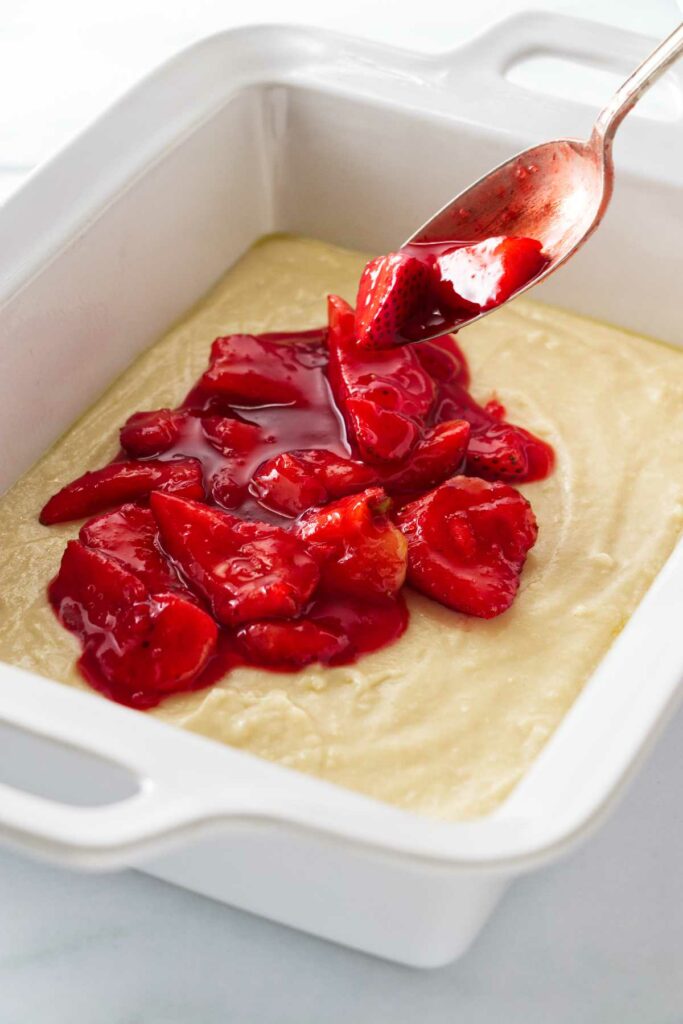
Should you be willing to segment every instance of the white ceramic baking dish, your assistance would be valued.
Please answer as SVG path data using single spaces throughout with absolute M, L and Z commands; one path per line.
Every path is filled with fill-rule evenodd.
M 625 72 L 648 50 L 649 41 L 598 25 L 546 14 L 514 18 L 457 52 L 429 58 L 306 29 L 266 28 L 240 30 L 207 39 L 173 59 L 112 108 L 31 179 L 0 213 L 0 437 L 0 487 L 9 486 L 134 357 L 209 286 L 251 242 L 265 233 L 284 229 L 378 252 L 396 244 L 455 191 L 522 146 L 558 135 L 586 135 L 594 110 L 567 100 L 552 100 L 509 83 L 505 71 L 525 56 L 552 54 Z M 468 946 L 511 878 L 557 855 L 591 828 L 622 787 L 674 706 L 683 672 L 683 548 L 679 547 L 524 780 L 494 815 L 469 823 L 432 822 L 162 724 L 139 713 L 3 665 L 0 693 L 0 836 L 24 849 L 76 867 L 106 869 L 132 865 L 218 899 L 349 945 L 413 965 L 441 965 Z M 632 117 L 619 140 L 616 196 L 603 227 L 576 260 L 546 286 L 541 298 L 676 342 L 680 337 L 680 239 L 683 232 L 683 141 L 680 85 L 669 75 L 668 122 Z

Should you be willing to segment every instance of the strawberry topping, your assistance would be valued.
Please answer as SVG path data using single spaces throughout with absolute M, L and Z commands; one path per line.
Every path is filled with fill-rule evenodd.
M 135 458 L 146 458 L 160 454 L 166 451 L 178 440 L 184 415 L 179 411 L 164 408 L 149 412 L 139 412 L 132 415 L 121 428 L 120 435 L 121 446 L 127 454 Z
M 465 388 L 455 381 L 440 384 L 439 397 L 435 410 L 436 421 L 449 420 L 457 417 L 470 423 L 470 437 L 467 449 L 466 471 L 474 476 L 517 483 L 542 479 L 550 473 L 554 465 L 554 453 L 551 446 L 524 429 L 504 421 L 505 410 L 499 402 L 493 401 L 483 407 L 476 402 Z
M 241 475 L 235 472 L 231 466 L 225 466 L 215 471 L 209 481 L 209 493 L 213 502 L 224 509 L 231 510 L 238 509 L 244 502 L 247 497 L 247 484 L 240 479 Z
M 397 515 L 398 525 L 408 539 L 408 582 L 416 589 L 450 608 L 470 615 L 488 618 L 501 614 L 510 606 L 518 590 L 521 571 L 528 551 L 534 545 L 537 535 L 536 521 L 528 501 L 508 485 L 460 476 L 453 478 L 430 493 L 403 507 Z
M 249 335 L 232 335 L 218 338 L 212 344 L 209 368 L 201 378 L 200 386 L 206 393 L 218 395 L 236 406 L 259 406 L 275 404 L 294 405 L 306 401 L 306 365 L 301 363 L 299 348 L 295 345 L 290 346 L 260 337 Z
M 115 462 L 98 470 L 88 472 L 63 488 L 47 501 L 40 514 L 40 522 L 45 525 L 79 519 L 121 504 L 147 497 L 152 490 L 159 490 L 195 499 L 204 499 L 201 465 L 192 458 L 171 461 Z
M 536 539 L 536 523 L 527 500 L 504 483 L 540 479 L 553 469 L 553 449 L 529 432 L 505 421 L 505 410 L 495 397 L 483 407 L 470 396 L 467 361 L 452 333 L 407 347 L 390 347 L 435 330 L 449 303 L 485 309 L 503 300 L 544 265 L 539 243 L 523 239 L 492 239 L 480 246 L 418 246 L 370 262 L 361 280 L 357 311 L 338 296 L 329 296 L 327 330 L 230 336 L 214 340 L 208 368 L 177 410 L 166 408 L 132 414 L 120 430 L 121 451 L 109 465 L 81 476 L 51 497 L 40 514 L 45 525 L 92 516 L 68 546 L 48 596 L 63 625 L 80 637 L 83 651 L 78 667 L 90 684 L 111 698 L 138 708 L 152 707 L 169 694 L 210 685 L 239 663 L 292 672 L 311 663 L 342 665 L 395 640 L 405 630 L 409 616 L 402 595 L 404 582 L 463 614 L 489 617 L 505 611 L 515 597 L 526 554 Z M 475 271 L 478 291 L 467 276 Z
M 116 700 L 140 708 L 152 707 L 168 694 L 192 687 L 208 664 L 216 646 L 217 626 L 208 614 L 175 593 L 150 593 L 139 578 L 99 551 L 85 547 L 77 541 L 70 541 L 66 548 L 58 574 L 49 586 L 49 598 L 59 617 L 66 627 L 80 636 L 84 649 L 79 664 L 87 680 L 97 689 Z
M 316 599 L 306 618 L 250 622 L 239 628 L 237 635 L 238 644 L 250 663 L 284 671 L 295 670 L 313 662 L 329 665 L 344 664 L 394 641 L 403 633 L 407 625 L 408 613 L 401 595 L 393 597 L 376 597 L 371 600 L 345 595 L 341 597 L 325 594 Z
M 322 581 L 329 592 L 365 597 L 369 595 L 393 596 L 399 591 L 405 579 L 407 547 L 404 537 L 388 517 L 391 501 L 381 488 L 371 488 L 358 495 L 352 495 L 319 509 L 311 509 L 299 521 L 297 531 L 321 563 Z
M 349 646 L 348 640 L 340 630 L 323 626 L 306 617 L 296 620 L 262 621 L 250 622 L 238 630 L 237 637 L 252 662 L 270 668 L 298 668 L 314 662 L 328 664 L 336 657 L 342 656 Z
M 201 421 L 203 433 L 213 448 L 226 458 L 245 456 L 252 452 L 257 446 L 275 441 L 273 437 L 265 437 L 262 428 L 257 424 L 225 416 L 204 416 Z
M 329 375 L 333 392 L 350 434 L 362 459 L 371 463 L 395 462 L 405 458 L 417 442 L 431 410 L 436 394 L 434 384 L 411 347 L 378 352 L 362 352 L 355 347 L 354 320 L 352 315 L 340 315 L 341 299 L 333 295 L 330 299 L 328 342 L 329 350 Z M 349 307 L 342 314 L 353 313 Z
M 251 490 L 263 506 L 286 516 L 296 516 L 315 506 L 322 506 L 335 499 L 356 493 L 369 485 L 381 483 L 389 493 L 414 492 L 435 486 L 463 468 L 471 428 L 465 420 L 454 420 L 428 428 L 409 456 L 396 466 L 383 468 L 367 466 L 360 461 L 337 456 L 330 452 L 317 450 L 287 452 L 263 463 L 252 479 Z
M 367 486 L 377 482 L 377 472 L 360 461 L 348 459 L 325 450 L 303 450 L 284 453 L 260 465 L 252 480 L 251 489 L 263 506 L 287 516 L 296 516 L 315 506 L 323 505 L 334 499 L 358 492 Z
M 91 519 L 82 526 L 79 535 L 80 543 L 89 548 L 93 548 L 115 560 L 139 579 L 151 592 L 164 591 L 177 591 L 193 599 L 193 595 L 181 581 L 173 567 L 163 555 L 158 543 L 158 527 L 150 509 L 133 504 L 126 504 L 116 510 Z
M 357 346 L 364 349 L 381 349 L 394 347 L 399 339 L 410 340 L 410 327 L 416 317 L 430 300 L 430 290 L 432 279 L 431 269 L 422 261 L 404 252 L 396 252 L 374 259 L 367 264 L 361 276 L 356 304 L 355 325 Z
M 467 452 L 470 433 L 470 426 L 465 420 L 457 419 L 441 423 L 427 430 L 403 465 L 381 475 L 381 480 L 386 490 L 393 494 L 397 493 L 421 491 L 435 486 L 461 470 Z
M 476 312 L 489 310 L 501 304 L 541 271 L 548 261 L 542 250 L 541 243 L 534 239 L 519 237 L 491 237 L 477 244 L 448 249 L 436 258 L 437 290 L 441 304 L 448 309 L 472 311 Z
M 446 334 L 429 341 L 420 342 L 414 346 L 414 350 L 420 362 L 425 370 L 434 381 L 440 384 L 444 382 L 452 382 L 467 388 L 470 382 L 469 370 L 465 356 L 453 334 Z
M 248 522 L 228 513 L 212 509 L 204 505 L 157 492 L 152 495 L 151 508 L 158 525 L 161 543 L 165 552 L 193 590 L 206 601 L 218 622 L 229 626 L 255 618 L 295 616 L 301 612 L 319 581 L 317 563 L 299 539 L 282 528 L 259 522 Z

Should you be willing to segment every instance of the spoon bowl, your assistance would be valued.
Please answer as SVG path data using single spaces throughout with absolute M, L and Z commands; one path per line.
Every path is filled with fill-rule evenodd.
M 683 27 L 682 23 L 633 72 L 598 116 L 588 141 L 560 139 L 535 146 L 518 154 L 488 173 L 449 202 L 412 235 L 403 245 L 449 242 L 454 245 L 476 243 L 490 237 L 509 236 L 532 238 L 540 241 L 548 261 L 540 271 L 505 300 L 513 298 L 544 280 L 573 255 L 599 226 L 612 196 L 614 175 L 612 144 L 617 128 L 643 94 L 683 52 Z M 453 320 L 451 327 L 462 328 L 493 311 L 489 309 Z M 445 333 L 449 326 L 442 323 L 428 338 Z

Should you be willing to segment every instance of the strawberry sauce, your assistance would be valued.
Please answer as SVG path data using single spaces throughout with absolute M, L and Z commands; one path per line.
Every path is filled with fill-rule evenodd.
M 489 617 L 503 612 L 515 598 L 526 553 L 537 537 L 531 506 L 508 483 L 542 478 L 553 469 L 553 449 L 527 431 L 504 421 L 504 408 L 494 399 L 482 408 L 470 395 L 467 361 L 452 335 L 404 348 L 366 351 L 358 334 L 358 313 L 338 296 L 330 296 L 328 328 L 306 332 L 230 336 L 214 340 L 207 369 L 178 408 L 137 412 L 120 428 L 121 450 L 111 463 L 66 485 L 47 502 L 40 515 L 44 525 L 90 517 L 65 551 L 59 572 L 48 588 L 49 599 L 62 624 L 82 640 L 81 672 L 92 686 L 110 698 L 140 709 L 153 707 L 170 694 L 210 686 L 238 665 L 292 672 L 308 664 L 341 665 L 395 641 L 407 627 L 404 582 L 461 613 Z M 396 310 L 411 310 L 410 290 L 393 306 L 390 289 L 404 285 L 402 256 L 380 278 L 386 291 L 376 334 L 384 338 Z

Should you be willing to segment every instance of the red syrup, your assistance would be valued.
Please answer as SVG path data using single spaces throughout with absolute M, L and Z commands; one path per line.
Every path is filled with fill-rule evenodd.
M 267 521 L 288 527 L 292 521 L 258 502 L 250 492 L 249 485 L 258 467 L 264 462 L 282 453 L 300 449 L 325 449 L 346 458 L 350 453 L 342 418 L 333 400 L 326 374 L 327 363 L 326 330 L 313 330 L 304 332 L 273 332 L 258 336 L 262 341 L 284 346 L 295 354 L 301 394 L 298 400 L 282 404 L 244 405 L 198 383 L 189 393 L 180 407 L 189 414 L 181 436 L 171 449 L 159 457 L 169 459 L 191 455 L 201 461 L 208 502 L 238 513 L 242 518 Z M 202 425 L 208 416 L 236 419 L 256 425 L 261 431 L 245 451 L 226 457 L 208 440 Z M 213 491 L 212 482 L 221 472 L 235 479 L 237 502 L 226 504 Z
M 527 432 L 504 421 L 500 403 L 479 406 L 468 392 L 469 374 L 465 358 L 452 335 L 414 346 L 396 361 L 389 353 L 363 353 L 355 344 L 352 307 L 332 296 L 329 329 L 216 339 L 208 368 L 177 409 L 134 414 L 121 429 L 122 449 L 110 464 L 67 485 L 45 505 L 40 520 L 47 524 L 93 516 L 66 550 L 59 574 L 47 589 L 50 602 L 64 626 L 79 636 L 84 650 L 78 666 L 88 682 L 107 697 L 139 709 L 151 709 L 170 694 L 210 687 L 238 665 L 290 672 L 308 664 L 343 665 L 396 640 L 409 620 L 401 586 L 407 570 L 412 585 L 457 611 L 486 616 L 501 613 L 513 599 L 526 552 L 536 535 L 528 528 L 514 559 L 508 556 L 510 525 L 499 512 L 509 500 L 529 504 L 510 487 L 484 482 L 538 479 L 552 470 L 553 449 Z M 421 499 L 448 480 L 450 488 L 470 494 L 462 473 L 485 478 L 475 497 L 466 501 L 467 520 L 434 533 L 439 568 L 412 565 L 414 538 L 420 533 Z M 366 439 L 383 416 L 397 423 L 406 414 L 411 448 L 369 453 Z M 491 577 L 492 567 L 504 580 L 504 599 L 459 597 L 458 580 Z M 232 588 L 225 612 L 212 599 L 227 582 Z M 444 560 L 443 538 L 459 547 Z M 334 372 L 328 375 L 329 353 L 334 350 Z M 165 528 L 159 515 L 169 510 Z

